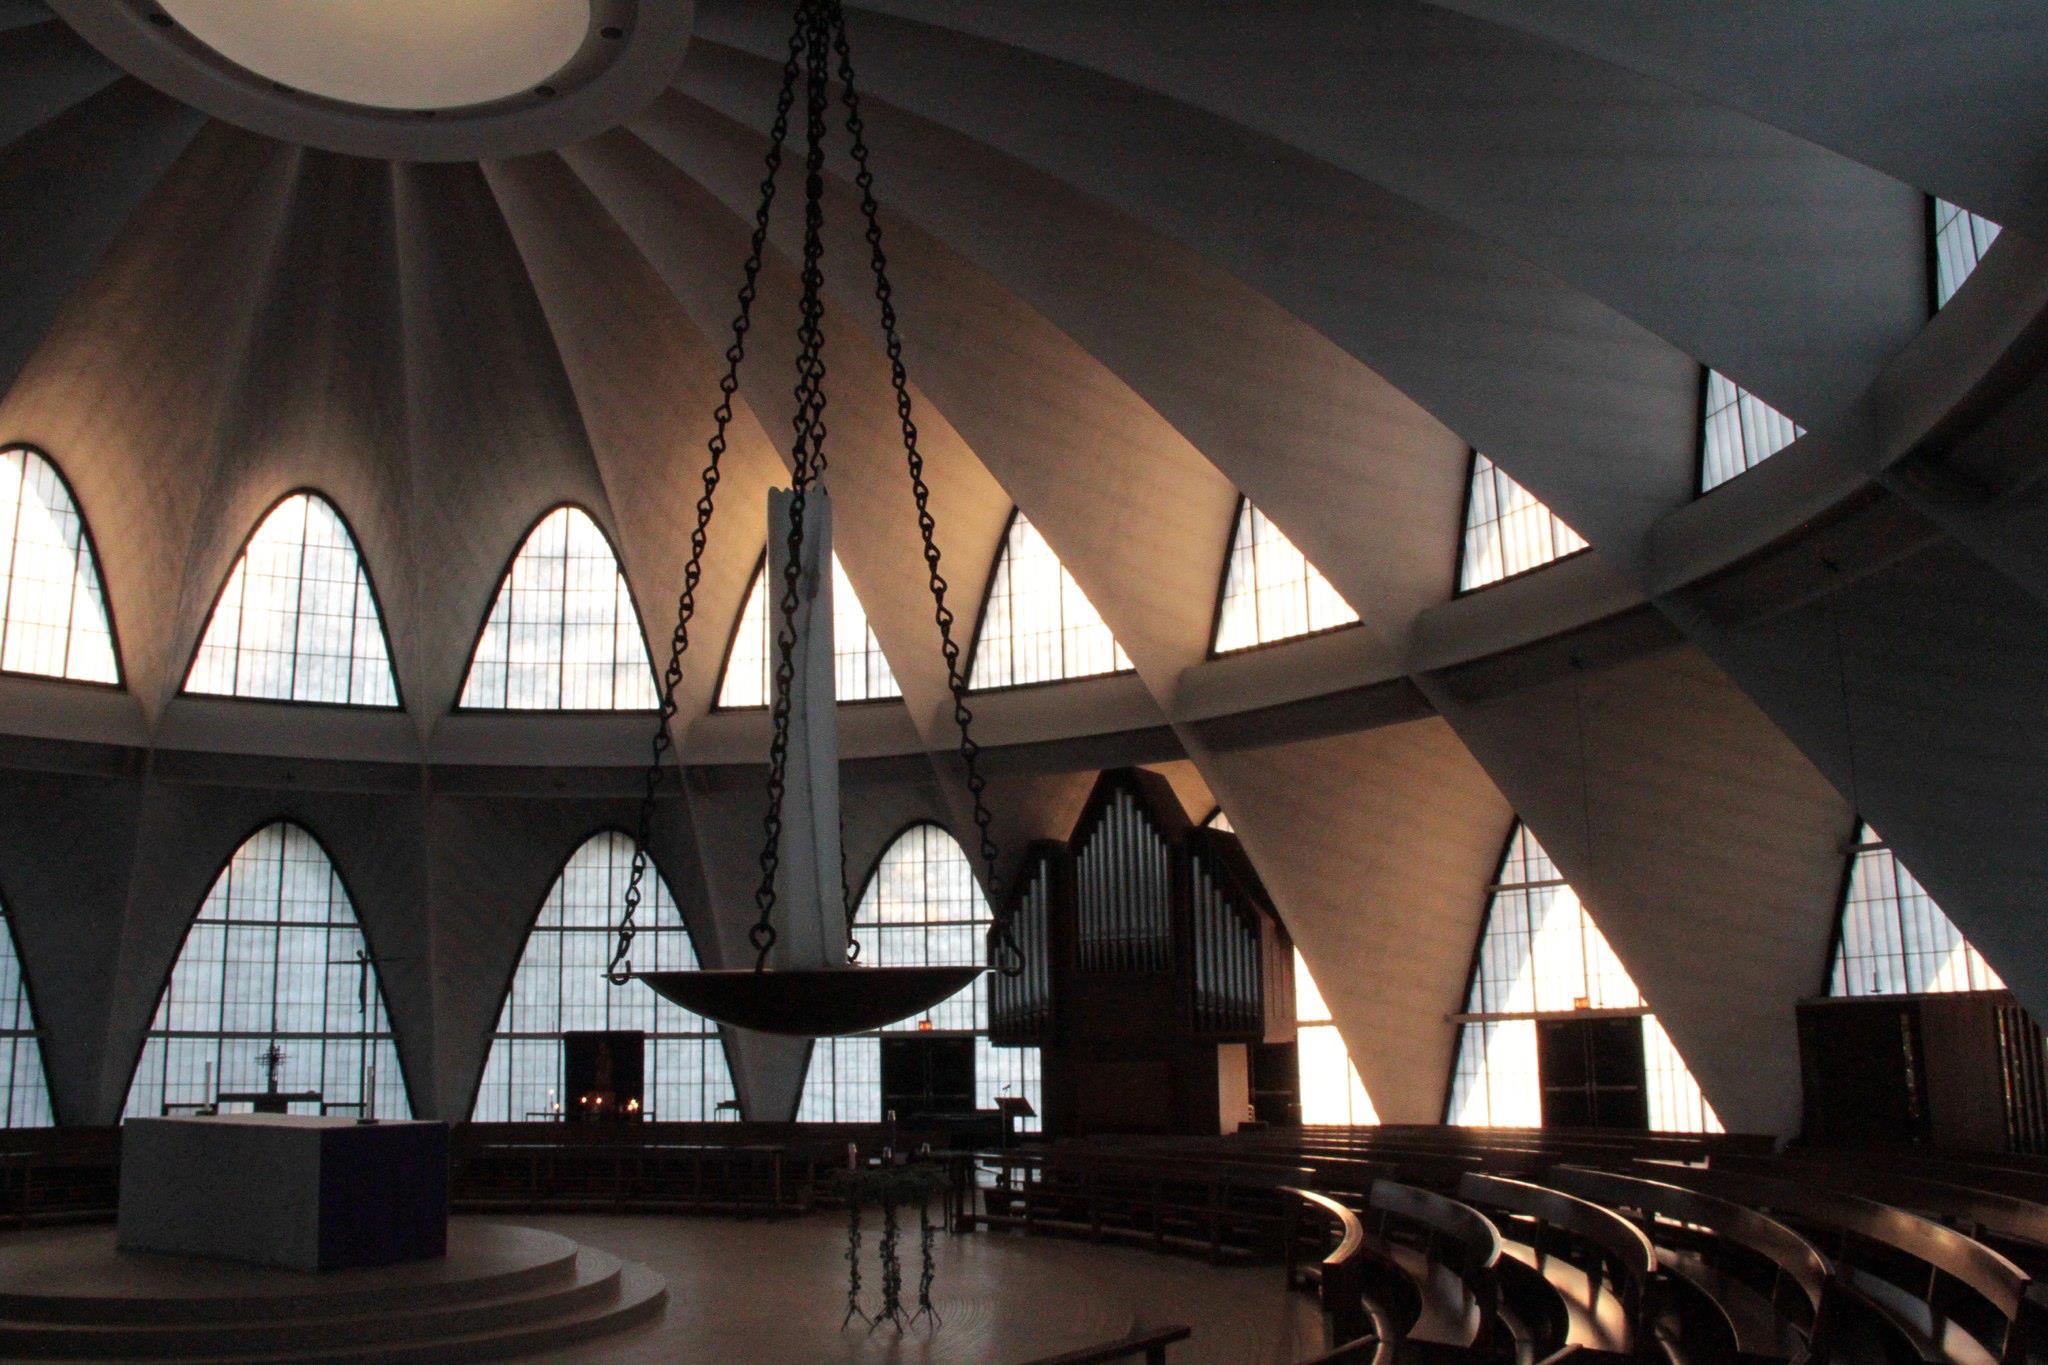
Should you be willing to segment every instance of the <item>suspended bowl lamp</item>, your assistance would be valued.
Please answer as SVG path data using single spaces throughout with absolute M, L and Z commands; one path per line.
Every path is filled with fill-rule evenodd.
M 826 382 L 822 331 L 824 146 L 835 62 L 880 317 L 927 574 L 986 878 L 995 912 L 987 939 L 988 963 L 1011 975 L 1024 966 L 1002 897 L 995 894 L 996 857 L 960 650 L 955 641 L 911 402 L 840 0 L 799 0 L 774 116 L 762 185 L 717 407 L 640 812 L 634 854 L 609 975 L 614 985 L 639 980 L 681 1007 L 717 1022 L 773 1033 L 812 1037 L 863 1032 L 918 1014 L 962 990 L 986 969 L 983 965 L 888 967 L 862 965 L 851 927 L 855 906 L 842 864 L 832 626 L 831 511 L 825 488 Z M 768 513 L 771 560 L 780 574 L 767 787 L 750 968 L 636 972 L 629 961 L 646 868 L 658 784 L 672 741 L 671 727 L 713 510 L 790 121 L 801 83 L 805 118 L 805 207 L 790 489 L 770 491 Z

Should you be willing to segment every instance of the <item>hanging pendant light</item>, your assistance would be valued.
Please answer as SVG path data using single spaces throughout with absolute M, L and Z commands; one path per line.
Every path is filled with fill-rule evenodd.
M 713 1021 L 773 1033 L 812 1037 L 864 1032 L 919 1014 L 964 989 L 987 968 L 982 965 L 887 967 L 861 965 L 840 842 L 829 503 L 826 493 L 823 249 L 824 146 L 834 57 L 849 142 L 915 509 L 986 881 L 994 911 L 987 944 L 989 964 L 1012 976 L 1024 965 L 996 884 L 997 857 L 963 668 L 929 502 L 840 0 L 800 0 L 785 62 L 750 245 L 698 504 L 618 935 L 608 974 L 614 985 L 639 980 L 678 1005 Z M 770 559 L 780 570 L 770 751 L 751 968 L 635 972 L 629 959 L 647 863 L 656 797 L 667 754 L 702 563 L 766 246 L 777 182 L 800 77 L 805 96 L 805 198 L 791 489 L 770 494 Z

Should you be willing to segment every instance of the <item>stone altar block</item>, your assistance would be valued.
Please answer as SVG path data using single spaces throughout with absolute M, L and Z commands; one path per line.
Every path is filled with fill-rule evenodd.
M 122 1250 L 191 1254 L 312 1271 L 436 1258 L 447 1253 L 448 1128 L 440 1122 L 396 1121 L 363 1124 L 349 1118 L 252 1114 L 130 1119 L 123 1125 L 117 1239 Z

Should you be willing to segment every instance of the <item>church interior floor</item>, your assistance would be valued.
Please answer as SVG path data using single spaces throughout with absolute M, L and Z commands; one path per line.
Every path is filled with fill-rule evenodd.
M 515 1216 L 506 1220 L 554 1231 L 651 1268 L 669 1281 L 669 1303 L 663 1318 L 626 1333 L 528 1359 L 555 1362 L 902 1362 L 955 1362 L 1006 1365 L 1116 1338 L 1137 1324 L 1187 1323 L 1194 1336 L 1169 1352 L 1173 1365 L 1285 1365 L 1324 1350 L 1321 1321 L 1311 1298 L 1284 1290 L 1280 1266 L 1218 1268 L 1192 1258 L 1059 1239 L 992 1233 L 937 1237 L 934 1298 L 943 1325 L 870 1331 L 857 1321 L 840 1331 L 846 1289 L 845 1226 L 839 1215 L 817 1214 L 789 1221 L 647 1216 Z M 879 1299 L 879 1212 L 869 1210 L 863 1245 L 863 1299 L 870 1308 Z M 900 1241 L 906 1305 L 914 1309 L 919 1262 L 914 1214 Z

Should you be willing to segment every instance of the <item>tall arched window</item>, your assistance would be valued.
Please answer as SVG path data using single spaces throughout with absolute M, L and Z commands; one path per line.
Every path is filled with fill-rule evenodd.
M 163 993 L 128 1092 L 125 1115 L 142 1117 L 218 1104 L 223 1111 L 247 1111 L 251 1101 L 224 1098 L 276 1090 L 292 1096 L 291 1111 L 361 1113 L 365 1093 L 375 1093 L 374 1113 L 388 1118 L 410 1115 L 408 1099 L 375 963 L 341 878 L 316 838 L 297 824 L 277 822 L 260 829 L 238 849 L 200 906 Z
M 1937 308 L 1945 306 L 1974 271 L 2001 231 L 1998 224 L 1937 197 L 1932 202 L 1934 225 L 1935 291 Z
M 1303 1124 L 1347 1125 L 1378 1124 L 1378 1116 L 1325 1001 L 1298 949 L 1294 956 L 1298 1069 Z
M 0 450 L 0 671 L 110 684 L 120 681 L 101 579 L 87 529 L 70 491 L 54 466 L 36 450 L 18 446 Z
M 1240 497 L 1211 651 L 1218 655 L 1278 640 L 1357 624 L 1359 616 L 1297 548 L 1248 498 Z
M 834 621 L 835 697 L 841 702 L 897 698 L 903 693 L 836 553 L 832 556 Z M 735 627 L 719 689 L 718 706 L 733 709 L 770 705 L 776 635 L 771 629 L 770 604 L 762 566 L 757 566 L 751 587 Z M 774 622 L 780 627 L 780 580 L 778 576 Z
M 968 859 L 948 831 L 929 823 L 908 828 L 883 853 L 861 894 L 853 926 L 862 962 L 877 966 L 964 965 L 986 962 L 986 934 L 992 916 Z M 799 1121 L 875 1121 L 883 1117 L 882 1052 L 885 1035 L 903 1034 L 972 1051 L 975 1108 L 991 1110 L 998 1095 L 1022 1095 L 1042 1109 L 1039 1049 L 1030 1047 L 997 1047 L 990 1043 L 986 976 L 918 1018 L 903 1020 L 876 1034 L 818 1040 L 797 1115 Z
M 1749 470 L 1805 434 L 1805 429 L 1716 370 L 1708 369 L 1704 386 L 1700 471 L 1700 488 L 1703 493 Z
M 508 710 L 653 710 L 657 704 L 656 680 L 631 596 L 611 544 L 585 511 L 566 504 L 548 513 L 530 532 L 510 565 L 481 632 L 459 703 L 463 709 Z
M 1868 824 L 1861 824 L 1851 859 L 1829 987 L 1832 996 L 1863 996 L 1920 993 L 1942 993 L 2004 989 L 2002 980 Z
M 721 1037 L 714 1025 L 660 997 L 641 981 L 614 988 L 604 974 L 611 958 L 613 928 L 630 873 L 634 842 L 621 832 L 607 831 L 592 836 L 572 854 L 545 898 L 507 990 L 471 1117 L 479 1121 L 520 1121 L 549 1119 L 562 1103 L 565 1030 L 632 1030 L 646 1034 L 643 1070 L 645 1117 L 661 1121 L 711 1121 L 735 1093 Z M 652 890 L 641 906 L 633 965 L 644 970 L 689 970 L 699 965 L 688 930 L 658 869 L 650 863 L 647 878 Z
M 1573 1127 L 1586 1122 L 1587 1105 L 1613 1102 L 1615 1108 L 1591 1114 L 1591 1121 L 1612 1123 L 1616 1111 L 1639 1103 L 1649 1129 L 1664 1131 L 1723 1131 L 1694 1077 L 1588 913 L 1527 827 L 1517 822 L 1509 840 L 1489 902 L 1468 994 L 1447 1121 L 1468 1126 L 1537 1127 L 1552 1113 L 1570 1115 Z M 1587 1047 L 1606 1048 L 1588 1064 L 1582 1055 Z M 1640 1046 L 1640 1067 L 1629 1057 Z M 1543 1056 L 1561 1063 L 1546 1069 Z
M 1130 670 L 1133 666 L 1101 617 L 1048 544 L 1019 509 L 1014 511 L 992 579 L 976 638 L 969 682 L 974 689 L 1014 686 Z
M 399 704 L 378 606 L 353 536 L 335 508 L 318 494 L 300 492 L 283 499 L 265 516 L 234 563 L 212 613 L 184 687 L 190 693 L 286 701 L 385 707 Z
M 53 1123 L 52 1109 L 43 1066 L 39 1038 L 9 918 L 4 904 L 0 904 L 0 1128 L 48 1127 Z
M 1560 518 L 1482 453 L 1474 450 L 1458 573 L 1458 591 L 1468 591 L 1524 573 L 1586 549 L 1588 544 Z

